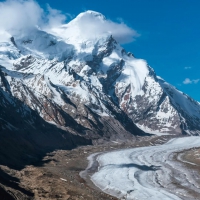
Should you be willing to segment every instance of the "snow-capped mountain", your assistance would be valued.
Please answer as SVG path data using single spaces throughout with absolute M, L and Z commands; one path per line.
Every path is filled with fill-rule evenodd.
M 106 19 L 102 14 L 92 11 L 87 11 L 79 15 L 73 20 L 67 24 L 50 30 L 44 31 L 37 28 L 25 33 L 19 31 L 12 35 L 7 32 L 0 32 L 0 91 L 9 102 L 12 97 L 21 103 L 26 109 L 20 115 L 26 115 L 27 109 L 34 112 L 44 120 L 57 126 L 57 128 L 64 130 L 76 135 L 99 142 L 103 139 L 113 140 L 133 138 L 133 135 L 141 135 L 145 133 L 141 130 L 148 132 L 154 132 L 184 134 L 188 134 L 195 135 L 200 133 L 200 104 L 178 90 L 156 75 L 154 71 L 144 60 L 135 58 L 132 53 L 128 53 L 119 45 L 111 34 L 103 31 L 99 34 L 89 34 L 88 31 L 82 32 L 84 24 L 84 20 L 90 19 L 103 23 Z M 8 125 L 2 125 L 2 130 L 9 126 L 9 128 L 15 127 L 12 120 L 8 120 Z M 14 109 L 17 113 L 20 108 L 11 103 Z M 6 107 L 6 103 L 2 100 L 1 105 Z M 30 116 L 29 125 L 33 124 Z M 1 120 L 4 116 L 1 111 Z

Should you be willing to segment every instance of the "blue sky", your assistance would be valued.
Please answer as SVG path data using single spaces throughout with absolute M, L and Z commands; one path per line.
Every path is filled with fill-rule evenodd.
M 41 7 L 45 8 L 47 3 L 53 8 L 60 10 L 66 15 L 70 14 L 73 18 L 81 12 L 88 10 L 92 10 L 100 12 L 112 21 L 122 21 L 130 27 L 137 31 L 141 35 L 134 42 L 123 45 L 127 51 L 131 51 L 136 57 L 145 59 L 153 69 L 154 68 L 157 74 L 176 87 L 196 100 L 200 102 L 200 80 L 200 52 L 199 48 L 200 44 L 200 27 L 199 29 L 200 14 L 199 10 L 200 6 L 200 0 L 144 0 L 104 0 L 100 1 L 86 0 L 37 0 Z

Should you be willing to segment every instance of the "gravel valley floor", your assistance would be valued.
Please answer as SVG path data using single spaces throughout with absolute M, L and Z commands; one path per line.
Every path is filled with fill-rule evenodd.
M 93 167 L 86 170 L 86 174 L 82 174 L 83 179 L 78 175 L 87 168 L 88 164 L 87 156 L 95 153 L 115 151 L 119 149 L 125 149 L 139 147 L 159 145 L 165 143 L 175 136 L 164 136 L 138 137 L 136 141 L 128 144 L 124 143 L 120 144 L 116 143 L 109 143 L 103 146 L 90 146 L 80 147 L 70 151 L 66 151 L 60 150 L 52 152 L 45 156 L 42 161 L 26 167 L 20 171 L 10 169 L 5 166 L 0 166 L 3 174 L 0 174 L 5 180 L 10 179 L 4 184 L 0 184 L 0 192 L 2 200 L 17 199 L 21 200 L 26 199 L 57 200 L 55 199 L 66 200 L 78 200 L 85 199 L 83 200 L 118 199 L 103 192 L 93 184 L 90 178 L 96 172 L 98 167 L 98 162 Z M 198 165 L 199 167 L 198 153 L 199 149 L 196 148 L 175 154 L 173 159 L 189 168 L 194 169 L 195 173 L 199 173 Z M 192 190 L 187 192 L 195 198 L 198 199 L 198 195 L 199 194 Z M 190 156 L 196 151 L 193 157 Z M 183 163 L 183 160 L 187 160 L 188 161 Z

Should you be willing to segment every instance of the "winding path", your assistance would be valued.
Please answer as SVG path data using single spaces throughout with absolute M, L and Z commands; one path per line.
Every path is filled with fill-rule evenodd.
M 115 151 L 101 154 L 97 158 L 99 165 L 98 171 L 92 175 L 91 179 L 95 185 L 105 192 L 121 199 L 134 200 L 176 200 L 185 199 L 190 200 L 194 199 L 191 194 L 191 190 L 200 195 L 200 176 L 192 170 L 189 170 L 182 164 L 173 159 L 174 152 L 177 152 L 195 147 L 200 147 L 200 137 L 187 137 L 183 138 L 179 138 L 173 139 L 163 145 L 144 147 Z

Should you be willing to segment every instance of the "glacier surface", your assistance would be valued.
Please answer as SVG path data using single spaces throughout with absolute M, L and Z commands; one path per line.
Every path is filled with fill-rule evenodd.
M 143 147 L 124 150 L 115 151 L 102 154 L 97 157 L 97 161 L 99 162 L 99 168 L 97 172 L 92 175 L 91 179 L 97 187 L 98 187 L 103 191 L 119 198 L 130 200 L 161 200 L 170 200 L 191 199 L 193 198 L 187 196 L 187 192 L 179 188 L 172 184 L 174 177 L 181 185 L 192 189 L 200 194 L 199 185 L 191 175 L 190 172 L 172 159 L 173 152 L 177 152 L 195 147 L 200 147 L 200 138 L 193 136 L 189 137 L 172 139 L 165 144 L 158 146 Z

